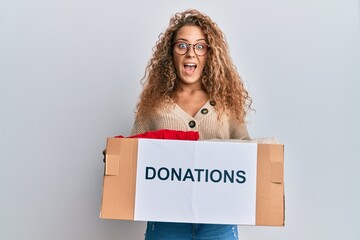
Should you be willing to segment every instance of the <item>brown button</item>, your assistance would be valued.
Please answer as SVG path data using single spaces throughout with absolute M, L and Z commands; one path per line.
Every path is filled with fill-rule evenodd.
M 210 101 L 210 105 L 213 106 L 217 105 L 216 104 L 216 102 L 214 101 Z
M 192 120 L 191 120 L 188 125 L 189 125 L 190 128 L 194 128 L 196 126 L 196 122 Z
M 201 108 L 201 113 L 203 114 L 207 114 L 208 113 L 208 109 L 207 108 L 203 108 L 202 110 Z

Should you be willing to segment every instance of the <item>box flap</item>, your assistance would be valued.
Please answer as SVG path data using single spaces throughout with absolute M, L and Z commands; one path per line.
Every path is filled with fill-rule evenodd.
M 275 183 L 279 184 L 283 183 L 283 162 L 271 162 L 271 172 L 270 181 L 271 183 Z
M 105 171 L 102 204 L 100 216 L 101 218 L 112 219 L 134 220 L 135 196 L 136 179 L 137 157 L 137 153 L 138 143 L 136 139 L 109 138 L 107 142 L 106 153 L 107 154 Z
M 105 164 L 105 175 L 111 176 L 115 176 L 118 175 L 119 171 L 119 167 L 120 155 L 121 145 L 116 143 L 120 142 L 110 139 L 108 139 L 107 144 L 106 154 L 105 159 L 106 159 Z
M 284 226 L 284 193 L 283 172 L 283 168 L 284 146 L 281 144 L 258 144 L 257 190 L 256 213 L 256 225 L 271 226 Z

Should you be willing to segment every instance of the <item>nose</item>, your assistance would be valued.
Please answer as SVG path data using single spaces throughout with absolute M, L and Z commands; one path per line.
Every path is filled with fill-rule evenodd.
M 186 56 L 192 57 L 196 55 L 194 48 L 194 45 L 193 44 L 189 44 L 189 48 L 186 54 Z

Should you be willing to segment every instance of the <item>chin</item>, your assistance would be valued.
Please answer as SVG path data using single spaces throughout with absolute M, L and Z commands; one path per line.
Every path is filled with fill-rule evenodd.
M 199 77 L 190 77 L 192 78 L 187 77 L 186 78 L 182 78 L 181 81 L 182 82 L 186 84 L 193 84 L 197 83 L 201 81 Z

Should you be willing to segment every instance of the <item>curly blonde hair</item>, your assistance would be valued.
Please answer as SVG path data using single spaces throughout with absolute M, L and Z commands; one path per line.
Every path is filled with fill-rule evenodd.
M 169 25 L 165 32 L 159 35 L 159 38 L 154 49 L 153 55 L 148 64 L 145 70 L 145 75 L 141 81 L 144 85 L 137 107 L 137 119 L 146 118 L 157 109 L 168 103 L 169 98 L 175 98 L 178 81 L 175 68 L 173 62 L 173 56 L 172 45 L 178 31 L 182 26 L 199 26 L 206 36 L 207 42 L 210 46 L 210 50 L 207 54 L 207 61 L 202 76 L 202 85 L 203 89 L 208 95 L 209 99 L 216 102 L 215 108 L 220 117 L 224 112 L 228 111 L 235 116 L 239 123 L 244 123 L 247 112 L 250 108 L 252 101 L 232 61 L 224 35 L 217 25 L 207 16 L 196 10 L 185 10 L 187 11 L 176 13 L 170 20 Z

